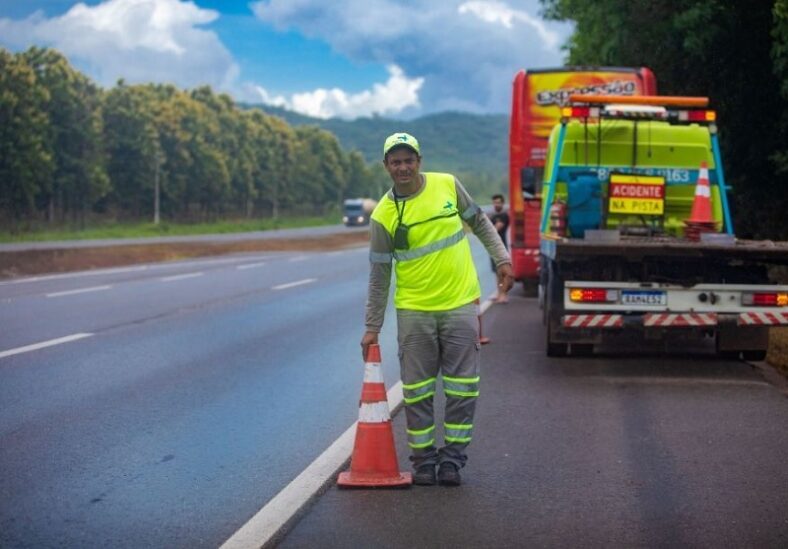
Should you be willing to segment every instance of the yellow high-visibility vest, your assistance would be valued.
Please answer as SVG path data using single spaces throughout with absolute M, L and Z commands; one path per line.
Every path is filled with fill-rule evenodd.
M 425 179 L 424 187 L 417 195 L 404 200 L 395 201 L 387 195 L 379 202 L 371 217 L 385 228 L 393 238 L 399 222 L 398 206 L 402 216 L 402 223 L 408 226 L 408 249 L 394 249 L 392 256 L 395 262 L 396 288 L 394 303 L 397 308 L 430 311 L 449 310 L 468 304 L 480 297 L 480 286 L 459 210 L 454 178 L 451 174 L 435 173 L 424 173 Z

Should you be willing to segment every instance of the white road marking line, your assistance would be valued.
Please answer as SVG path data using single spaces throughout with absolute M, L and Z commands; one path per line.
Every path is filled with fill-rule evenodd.
M 236 266 L 236 269 L 241 270 L 256 268 L 261 267 L 267 264 L 266 262 L 259 262 L 257 263 L 245 264 Z
M 164 282 L 168 282 L 186 279 L 198 277 L 205 275 L 203 272 L 197 272 L 195 273 L 189 273 L 164 277 L 160 278 L 160 281 Z
M 69 273 L 63 273 L 29 277 L 0 281 L 0 285 L 6 285 L 27 283 L 52 280 L 116 274 L 130 272 L 144 271 L 150 269 L 170 269 L 176 267 L 180 267 L 186 264 L 192 265 L 211 264 L 234 263 L 245 261 L 254 260 L 268 259 L 270 256 L 259 256 L 255 257 L 243 257 L 193 261 L 186 260 L 182 261 L 161 263 L 150 265 L 143 265 L 105 269 L 98 269 L 94 270 Z
M 167 264 L 168 266 L 199 265 L 207 264 L 206 265 L 229 263 L 235 263 L 252 260 L 257 260 L 268 259 L 268 256 L 244 256 L 242 257 L 216 259 L 196 260 L 195 261 L 185 260 Z
M 253 517 L 221 546 L 221 549 L 259 548 L 266 545 L 309 500 L 343 465 L 351 457 L 357 422 L 352 425 L 314 461 L 288 485 L 273 498 Z M 387 393 L 389 409 L 394 410 L 403 402 L 402 383 L 398 382 Z
M 303 261 L 308 259 L 308 256 L 296 256 L 298 257 L 293 257 L 288 259 L 288 262 L 296 262 Z
M 90 292 L 103 291 L 111 289 L 113 287 L 110 285 L 105 285 L 99 286 L 63 291 L 50 293 L 45 294 L 47 298 L 59 297 L 64 296 L 86 293 Z
M 481 303 L 479 310 L 480 314 L 484 314 L 490 306 L 492 306 L 494 302 L 497 298 L 497 292 L 493 292 L 485 301 Z
M 12 349 L 0 352 L 0 358 L 6 357 L 40 349 L 81 339 L 93 336 L 93 333 L 78 333 L 72 335 L 38 343 Z
M 315 282 L 318 279 L 312 278 L 308 278 L 310 279 L 306 279 L 289 283 L 278 285 L 271 288 L 273 290 L 281 290 L 293 287 L 307 284 Z
M 70 278 L 74 278 L 88 276 L 94 276 L 110 274 L 115 274 L 128 272 L 143 271 L 149 267 L 147 266 L 139 266 L 123 268 L 104 269 L 71 273 L 66 273 L 29 277 L 4 281 L 0 282 L 0 285 L 16 284 L 52 280 Z

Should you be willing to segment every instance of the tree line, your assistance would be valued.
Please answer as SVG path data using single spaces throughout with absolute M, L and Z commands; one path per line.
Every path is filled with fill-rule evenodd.
M 739 235 L 788 240 L 788 84 L 788 0 L 758 0 L 754 2 L 730 2 L 714 0 L 541 0 L 546 18 L 575 22 L 575 30 L 566 47 L 569 65 L 647 66 L 655 72 L 660 94 L 708 96 L 718 113 L 721 145 L 728 183 L 732 186 L 736 231 Z
M 276 217 L 286 214 L 321 215 L 335 210 L 346 196 L 379 196 L 389 185 L 388 177 L 379 162 L 368 166 L 359 151 L 345 152 L 333 134 L 312 126 L 293 128 L 281 119 L 255 109 L 240 109 L 227 94 L 216 94 L 207 86 L 188 91 L 161 84 L 129 85 L 122 81 L 107 91 L 73 68 L 64 56 L 53 49 L 32 48 L 16 54 L 0 48 L 0 212 L 5 228 L 20 231 L 42 224 L 85 224 L 86 219 L 150 220 L 158 210 L 163 220 L 202 221 L 232 217 Z

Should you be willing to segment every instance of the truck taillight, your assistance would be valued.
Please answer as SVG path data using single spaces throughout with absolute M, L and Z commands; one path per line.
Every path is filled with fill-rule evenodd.
M 741 298 L 743 305 L 754 306 L 777 307 L 783 307 L 788 306 L 788 293 L 780 292 L 757 292 L 753 293 L 743 293 Z
M 581 107 L 576 106 L 572 107 L 564 107 L 561 112 L 563 117 L 568 118 L 580 118 L 599 117 L 600 111 L 599 107 Z
M 679 121 L 700 122 L 712 122 L 716 121 L 716 112 L 712 110 L 690 110 L 688 111 L 677 111 L 677 118 Z
M 571 288 L 569 294 L 570 300 L 574 302 L 591 303 L 618 302 L 618 290 L 599 288 Z

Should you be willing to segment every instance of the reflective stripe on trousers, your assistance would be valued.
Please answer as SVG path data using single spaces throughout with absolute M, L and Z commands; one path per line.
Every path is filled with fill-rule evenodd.
M 435 392 L 436 378 L 434 377 L 411 384 L 403 384 L 403 390 L 404 402 L 407 404 L 412 404 L 433 396 Z
M 415 430 L 407 429 L 408 439 L 408 445 L 414 449 L 419 449 L 434 446 L 434 436 L 435 426 L 434 425 L 422 430 Z
M 444 423 L 445 441 L 466 444 L 470 442 L 472 438 L 473 424 L 456 424 Z

